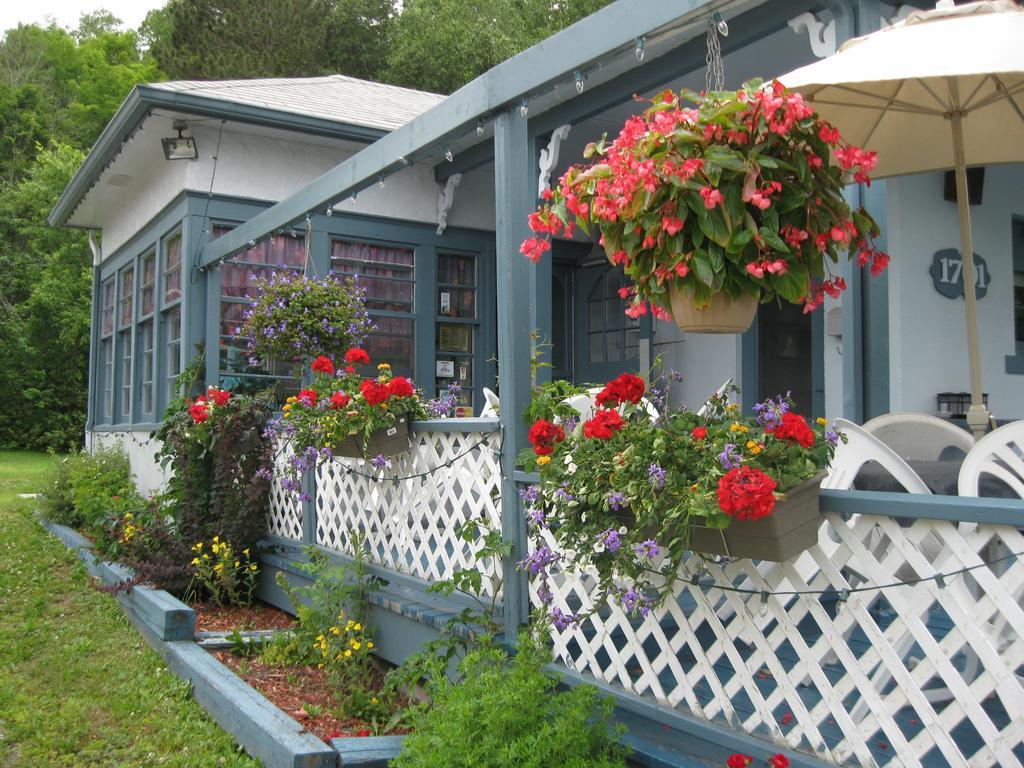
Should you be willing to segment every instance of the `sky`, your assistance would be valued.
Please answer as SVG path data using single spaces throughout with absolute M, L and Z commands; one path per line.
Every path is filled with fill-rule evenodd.
M 79 17 L 83 13 L 105 8 L 123 21 L 128 28 L 137 28 L 149 10 L 163 6 L 167 0 L 30 0 L 26 3 L 22 0 L 0 0 L 0 32 L 17 26 L 20 23 L 37 23 L 44 26 L 48 21 L 47 17 L 52 17 L 59 26 L 68 29 L 77 27 Z

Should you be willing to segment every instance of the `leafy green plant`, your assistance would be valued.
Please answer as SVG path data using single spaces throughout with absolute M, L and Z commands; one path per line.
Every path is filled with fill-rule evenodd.
M 413 732 L 406 738 L 403 751 L 392 765 L 396 768 L 512 768 L 611 768 L 625 766 L 625 749 L 617 742 L 622 730 L 610 726 L 613 705 L 610 699 L 601 699 L 595 687 L 582 685 L 567 691 L 557 691 L 558 681 L 543 672 L 551 656 L 538 639 L 523 632 L 515 655 L 510 656 L 487 637 L 459 663 L 460 681 L 454 684 L 444 675 L 433 676 L 427 684 L 433 707 L 418 710 L 413 717 Z
M 107 520 L 112 515 L 123 518 L 124 513 L 144 507 L 146 502 L 136 490 L 127 454 L 116 448 L 105 448 L 89 453 L 85 451 L 68 456 L 55 464 L 43 500 L 44 515 L 51 521 L 81 529 L 94 538 L 103 548 L 112 543 Z
M 214 536 L 208 544 L 201 541 L 192 546 L 192 550 L 195 555 L 190 563 L 194 580 L 193 591 L 203 590 L 215 604 L 222 607 L 226 605 L 247 605 L 252 602 L 258 581 L 259 566 L 251 556 L 251 550 L 247 548 L 239 553 L 235 551 L 227 541 L 221 541 L 220 536 Z

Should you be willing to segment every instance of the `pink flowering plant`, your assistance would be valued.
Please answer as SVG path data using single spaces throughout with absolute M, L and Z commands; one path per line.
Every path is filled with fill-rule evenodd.
M 697 309 L 705 308 L 720 291 L 734 300 L 746 293 L 765 302 L 777 297 L 811 310 L 822 304 L 825 293 L 836 298 L 846 287 L 844 279 L 831 271 L 844 251 L 877 276 L 886 266 L 890 257 L 872 245 L 880 230 L 866 209 L 852 211 L 842 196 L 846 184 L 870 183 L 869 174 L 876 164 L 876 155 L 844 142 L 839 131 L 817 116 L 800 95 L 778 84 L 752 80 L 734 92 L 662 92 L 643 113 L 630 118 L 614 141 L 590 143 L 584 153 L 590 164 L 571 166 L 528 222 L 535 235 L 523 242 L 520 252 L 536 262 L 549 249 L 551 236 L 572 237 L 576 226 L 589 235 L 594 227 L 611 262 L 622 265 L 634 284 L 620 291 L 631 302 L 626 314 L 636 318 L 650 310 L 659 318 L 671 320 L 669 294 L 672 287 L 690 296 Z
M 773 514 L 777 503 L 828 465 L 840 436 L 821 418 L 811 422 L 793 411 L 791 401 L 782 396 L 754 405 L 754 416 L 745 416 L 725 397 L 713 397 L 700 412 L 667 407 L 668 380 L 648 389 L 642 377 L 623 373 L 597 393 L 592 414 L 567 413 L 564 403 L 551 407 L 542 385 L 529 412 L 533 422 L 528 435 L 532 446 L 520 455 L 520 464 L 539 473 L 540 483 L 521 491 L 535 546 L 521 565 L 538 580 L 538 595 L 547 605 L 557 628 L 583 617 L 568 615 L 554 603 L 548 580 L 550 567 L 591 570 L 598 578 L 591 596 L 595 609 L 612 600 L 628 611 L 645 614 L 671 594 L 674 578 L 687 556 L 693 524 L 724 529 L 738 520 L 756 520 Z M 648 403 L 659 413 L 653 419 Z

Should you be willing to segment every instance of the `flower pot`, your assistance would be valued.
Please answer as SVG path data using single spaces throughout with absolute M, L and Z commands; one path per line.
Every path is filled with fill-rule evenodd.
M 364 458 L 372 458 L 379 455 L 390 456 L 404 452 L 409 449 L 408 424 L 405 416 L 401 416 L 393 426 L 375 430 L 371 435 L 364 448 L 362 436 L 352 436 L 339 443 L 331 446 L 332 454 L 337 457 Z
M 758 520 L 733 520 L 725 530 L 695 525 L 691 531 L 690 549 L 696 552 L 734 557 L 780 562 L 792 559 L 817 542 L 821 519 L 819 508 L 819 495 L 820 485 L 825 473 L 820 473 L 787 493 L 785 499 L 777 502 L 772 514 Z
M 757 312 L 758 299 L 743 292 L 735 301 L 722 292 L 714 294 L 708 307 L 698 310 L 694 305 L 691 293 L 671 285 L 670 290 L 670 298 L 672 314 L 679 328 L 685 331 L 704 333 L 742 333 L 750 327 Z

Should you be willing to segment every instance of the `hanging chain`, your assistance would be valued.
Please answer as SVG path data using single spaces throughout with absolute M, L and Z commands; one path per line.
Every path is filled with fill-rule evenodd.
M 707 43 L 706 66 L 706 91 L 721 91 L 724 87 L 724 69 L 720 47 L 719 38 L 721 22 L 717 21 L 714 16 L 709 16 L 707 20 Z

